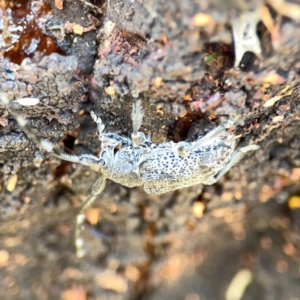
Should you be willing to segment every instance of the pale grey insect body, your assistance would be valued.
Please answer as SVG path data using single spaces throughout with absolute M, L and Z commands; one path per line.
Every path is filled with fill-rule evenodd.
M 89 154 L 79 156 L 69 155 L 58 150 L 48 141 L 38 138 L 30 129 L 23 118 L 11 107 L 5 95 L 0 93 L 1 99 L 26 133 L 38 146 L 57 158 L 89 166 L 99 170 L 101 175 L 93 186 L 91 194 L 83 204 L 80 209 L 76 219 L 75 242 L 78 257 L 82 257 L 84 253 L 83 248 L 84 243 L 80 236 L 82 225 L 85 219 L 85 210 L 94 202 L 96 198 L 104 189 L 106 179 L 110 179 L 127 187 L 142 186 L 148 194 L 160 194 L 198 184 L 213 184 L 245 155 L 249 151 L 258 149 L 258 145 L 251 145 L 236 150 L 236 139 L 234 134 L 228 132 L 223 126 L 219 126 L 194 141 L 175 143 L 171 141 L 159 145 L 155 144 L 139 130 L 141 126 L 144 112 L 139 100 L 134 102 L 132 112 L 133 131 L 130 138 L 123 137 L 113 133 L 104 133 L 104 125 L 101 119 L 91 112 L 92 119 L 96 122 L 101 145 L 101 152 L 99 157 Z
M 227 165 L 235 148 L 235 141 L 232 135 L 224 131 L 222 136 L 215 137 L 208 143 L 198 147 L 185 156 L 180 155 L 177 143 L 170 142 L 159 145 L 154 144 L 149 140 L 145 140 L 142 145 L 136 146 L 130 141 L 119 145 L 122 148 L 116 152 L 112 147 L 104 147 L 100 156 L 105 160 L 105 167 L 102 167 L 102 172 L 104 176 L 127 187 L 142 186 L 148 194 L 161 194 L 166 192 L 201 183 L 207 184 L 211 184 L 215 182 L 217 173 Z M 189 143 L 180 143 L 187 147 L 196 144 L 196 141 Z M 107 139 L 104 134 L 103 139 Z
M 93 119 L 97 122 L 100 139 L 102 143 L 102 150 L 100 156 L 102 160 L 100 168 L 103 176 L 116 182 L 128 187 L 142 186 L 148 194 L 161 194 L 166 192 L 201 183 L 210 184 L 216 182 L 218 172 L 227 166 L 235 149 L 236 142 L 233 135 L 228 133 L 222 126 L 218 127 L 207 135 L 192 142 L 183 142 L 179 143 L 169 142 L 159 145 L 152 143 L 150 139 L 145 137 L 143 133 L 137 131 L 133 133 L 132 140 L 110 133 L 103 133 L 104 126 L 99 118 L 92 112 Z M 134 127 L 139 128 L 140 124 L 135 127 L 136 119 L 140 117 L 139 124 L 143 120 L 140 118 L 143 114 L 140 101 L 135 102 L 132 116 Z M 138 140 L 135 136 L 139 136 Z

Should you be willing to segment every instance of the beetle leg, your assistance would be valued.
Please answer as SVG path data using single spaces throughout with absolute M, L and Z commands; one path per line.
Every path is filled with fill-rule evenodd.
M 249 145 L 241 148 L 237 150 L 235 150 L 229 162 L 218 174 L 216 178 L 216 181 L 226 173 L 235 165 L 245 156 L 247 152 L 256 150 L 260 148 L 258 145 L 252 144 L 254 145 Z
M 197 141 L 192 143 L 182 142 L 179 143 L 175 145 L 175 151 L 177 152 L 178 156 L 186 157 L 193 151 L 198 148 L 207 144 L 210 144 L 212 139 L 217 137 L 225 132 L 226 129 L 222 126 L 219 126 L 209 132 L 203 137 Z
M 70 155 L 59 150 L 54 148 L 54 145 L 50 142 L 48 140 L 42 139 L 35 135 L 27 124 L 27 120 L 25 119 L 11 106 L 9 101 L 4 93 L 0 92 L 0 101 L 6 106 L 8 111 L 14 118 L 18 123 L 27 136 L 29 138 L 41 149 L 45 150 L 51 155 L 57 158 L 64 160 L 89 166 L 93 166 L 94 168 L 99 169 L 100 165 L 103 165 L 103 161 L 99 158 L 93 155 L 89 154 L 84 154 L 80 156 Z
M 75 232 L 75 238 L 76 254 L 78 258 L 79 258 L 83 257 L 85 253 L 83 249 L 83 239 L 80 237 L 81 233 L 81 228 L 83 223 L 85 219 L 85 212 L 88 207 L 92 205 L 92 204 L 96 199 L 97 195 L 98 195 L 104 190 L 106 178 L 102 176 L 95 182 L 95 183 L 92 188 L 91 194 L 89 196 L 86 201 L 82 204 L 76 217 Z
M 70 155 L 66 153 L 59 152 L 55 149 L 49 153 L 53 156 L 66 161 L 77 163 L 79 163 L 86 166 L 92 167 L 94 171 L 99 171 L 100 169 L 105 163 L 102 159 L 91 154 L 83 154 L 79 156 L 74 155 Z

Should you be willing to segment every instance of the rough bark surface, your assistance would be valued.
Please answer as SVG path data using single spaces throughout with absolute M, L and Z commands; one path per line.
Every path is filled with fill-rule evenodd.
M 0 44 L 0 89 L 12 100 L 28 97 L 41 99 L 39 105 L 27 107 L 17 106 L 19 113 L 28 120 L 33 132 L 73 154 L 99 153 L 101 146 L 98 140 L 96 127 L 89 114 L 92 109 L 103 119 L 106 131 L 129 136 L 132 130 L 130 116 L 133 99 L 140 98 L 146 111 L 141 131 L 151 135 L 153 142 L 162 143 L 168 140 L 181 141 L 204 133 L 217 124 L 234 118 L 238 121 L 232 130 L 240 137 L 239 147 L 254 143 L 260 145 L 260 150 L 249 154 L 216 184 L 209 186 L 196 186 L 157 196 L 149 196 L 141 188 L 127 189 L 111 181 L 88 212 L 83 234 L 87 255 L 82 259 L 76 259 L 73 236 L 76 211 L 87 196 L 99 174 L 86 167 L 58 160 L 38 148 L 23 132 L 4 106 L 0 106 L 0 292 L 2 299 L 62 299 L 66 300 L 105 299 L 183 299 L 188 300 L 249 299 L 300 300 L 300 231 L 300 138 L 299 134 L 300 116 L 300 26 L 295 19 L 262 1 L 198 1 L 194 0 L 148 1 L 111 0 L 94 3 L 102 12 L 80 1 L 64 1 L 62 10 L 58 10 L 60 0 L 46 4 L 53 16 L 44 25 L 43 34 L 50 36 L 60 50 L 31 52 L 20 63 L 16 59 L 16 53 Z M 263 51 L 261 60 L 249 52 L 245 54 L 239 70 L 234 69 L 235 51 L 231 34 L 232 20 L 245 12 L 266 7 L 278 26 L 279 43 L 272 43 L 272 34 L 261 21 L 256 29 Z M 226 292 L 235 275 L 242 277 L 240 270 L 248 270 L 253 277 L 240 298 L 230 298 Z M 1 12 L 10 23 L 8 7 L 4 5 Z M 20 8 L 16 6 L 11 9 L 16 13 Z

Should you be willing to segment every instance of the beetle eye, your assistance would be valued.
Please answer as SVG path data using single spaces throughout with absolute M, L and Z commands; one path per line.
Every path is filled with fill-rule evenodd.
M 107 167 L 107 162 L 105 158 L 103 156 L 103 154 L 99 161 L 99 166 L 100 164 L 102 168 L 107 168 L 108 166 Z M 104 153 L 103 153 L 106 158 L 106 156 L 105 151 Z

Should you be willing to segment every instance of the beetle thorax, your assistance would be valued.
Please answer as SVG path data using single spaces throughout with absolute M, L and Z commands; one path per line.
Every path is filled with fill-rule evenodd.
M 126 146 L 120 149 L 114 149 L 110 147 L 102 152 L 102 157 L 107 161 L 107 166 L 101 172 L 108 178 L 127 187 L 141 186 L 142 184 L 139 174 L 139 166 L 141 162 L 143 155 L 144 149 L 140 147 L 134 147 L 126 145 Z

